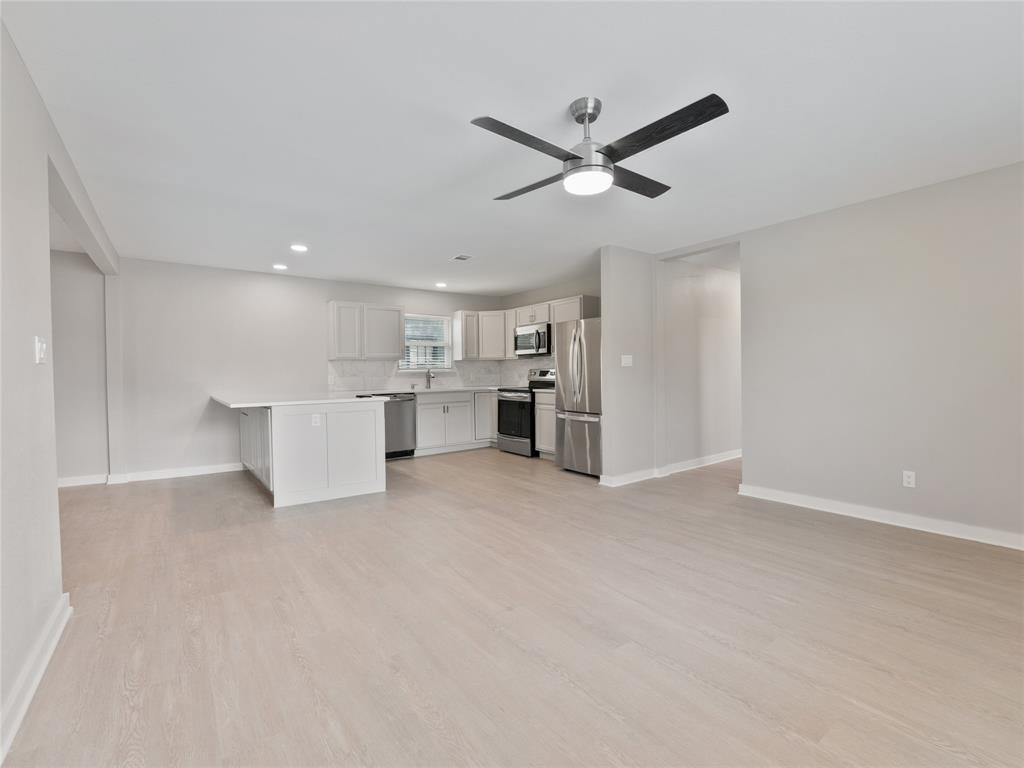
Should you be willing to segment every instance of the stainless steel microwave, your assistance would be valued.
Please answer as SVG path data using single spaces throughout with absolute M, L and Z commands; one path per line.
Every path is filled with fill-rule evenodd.
M 550 346 L 551 328 L 549 323 L 543 323 L 515 327 L 515 352 L 517 357 L 544 355 L 549 355 L 551 351 Z

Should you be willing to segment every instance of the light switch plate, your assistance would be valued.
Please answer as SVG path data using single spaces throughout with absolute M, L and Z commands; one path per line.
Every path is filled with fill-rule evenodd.
M 321 414 L 316 413 L 311 415 L 311 424 L 313 427 L 317 427 L 321 426 Z
M 903 486 L 907 488 L 916 488 L 916 472 L 909 470 L 903 470 L 902 474 L 903 482 Z
M 633 363 L 633 359 L 632 355 L 621 355 L 621 367 L 632 367 Z
M 46 363 L 48 358 L 48 348 L 46 340 L 36 335 L 34 338 L 35 362 L 37 365 Z

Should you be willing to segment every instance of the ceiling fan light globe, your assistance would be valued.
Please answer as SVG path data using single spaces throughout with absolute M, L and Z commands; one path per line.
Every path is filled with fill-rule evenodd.
M 612 170 L 601 166 L 585 166 L 566 172 L 563 178 L 563 186 L 566 191 L 571 194 L 583 196 L 599 194 L 605 191 L 611 187 L 614 179 Z

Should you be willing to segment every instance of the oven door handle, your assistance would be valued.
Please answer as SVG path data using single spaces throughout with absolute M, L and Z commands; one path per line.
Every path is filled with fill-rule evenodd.
M 532 395 L 528 393 L 498 393 L 498 400 L 513 401 L 527 401 L 531 399 Z

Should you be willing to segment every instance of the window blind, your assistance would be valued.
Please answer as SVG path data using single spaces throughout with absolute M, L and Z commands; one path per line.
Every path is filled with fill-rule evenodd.
M 451 368 L 451 333 L 450 318 L 441 316 L 417 315 L 405 314 L 405 342 L 403 358 L 400 362 L 400 369 Z

